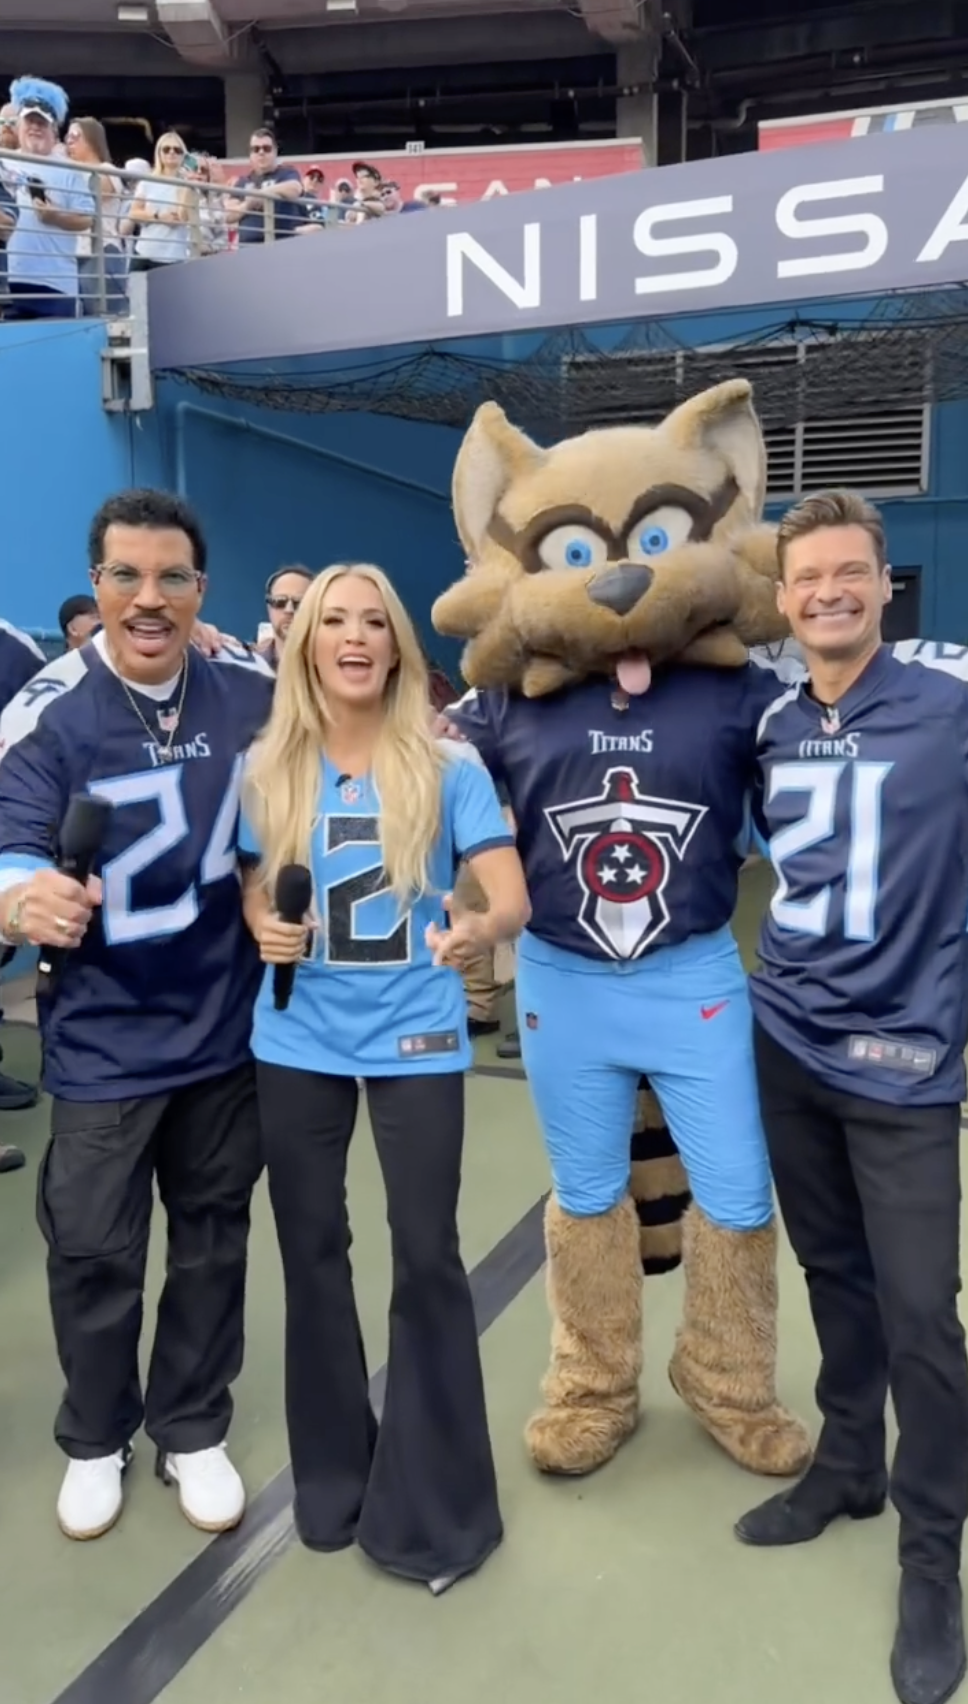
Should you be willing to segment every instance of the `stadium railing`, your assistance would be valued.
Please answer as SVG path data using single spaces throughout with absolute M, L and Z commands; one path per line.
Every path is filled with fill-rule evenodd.
M 38 160 L 21 153 L 0 149 L 0 182 L 14 199 L 31 176 L 31 165 L 42 165 L 47 179 L 59 172 L 86 177 L 92 201 L 91 231 L 74 238 L 79 267 L 79 284 L 74 313 L 66 317 L 125 318 L 128 312 L 127 283 L 135 258 L 135 237 L 120 234 L 139 184 L 146 186 L 145 201 L 149 206 L 153 198 L 170 208 L 171 177 L 133 172 L 111 165 L 77 165 L 61 153 Z M 238 197 L 231 182 L 213 184 L 187 179 L 182 183 L 184 220 L 170 229 L 186 231 L 184 260 L 200 260 L 235 246 L 235 227 L 224 224 L 224 203 Z M 21 287 L 14 296 L 10 291 L 7 245 L 15 232 L 0 228 L 0 320 L 37 316 L 45 293 L 38 289 L 50 251 L 42 241 L 20 240 L 18 269 Z M 264 241 L 276 240 L 279 200 L 271 194 L 247 189 L 244 194 L 263 204 Z M 3 213 L 13 212 L 6 197 L 0 199 L 0 227 Z M 319 221 L 320 230 L 343 229 L 341 224 Z M 15 310 L 19 303 L 25 311 L 19 316 Z M 114 190 L 121 185 L 120 199 Z

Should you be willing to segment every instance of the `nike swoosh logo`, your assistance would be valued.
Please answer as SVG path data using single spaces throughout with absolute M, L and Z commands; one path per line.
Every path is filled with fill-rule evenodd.
M 711 1006 L 705 1006 L 701 1007 L 701 1016 L 703 1020 L 710 1020 L 723 1010 L 729 1004 L 729 1000 L 723 1000 Z

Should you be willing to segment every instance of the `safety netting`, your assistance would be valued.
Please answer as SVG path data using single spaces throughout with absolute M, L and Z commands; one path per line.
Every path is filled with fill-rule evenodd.
M 268 361 L 230 369 L 187 369 L 168 375 L 209 394 L 275 410 L 311 414 L 361 412 L 463 428 L 483 401 L 496 400 L 519 426 L 538 435 L 559 436 L 598 426 L 660 418 L 685 397 L 728 377 L 744 374 L 753 380 L 758 411 L 768 432 L 804 423 L 968 398 L 968 284 L 939 290 L 888 295 L 860 314 L 846 305 L 806 317 L 800 313 L 723 338 L 721 316 L 716 343 L 687 341 L 684 319 L 640 321 L 625 329 L 561 330 L 548 335 L 524 357 L 478 353 L 450 343 L 341 359 L 338 367 L 326 356 L 285 365 Z

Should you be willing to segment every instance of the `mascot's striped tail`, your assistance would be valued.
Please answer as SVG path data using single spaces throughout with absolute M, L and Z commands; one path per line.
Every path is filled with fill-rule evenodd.
M 668 1273 L 678 1267 L 682 1260 L 682 1221 L 691 1201 L 688 1181 L 679 1155 L 647 1078 L 640 1078 L 635 1121 L 631 1142 L 631 1192 L 640 1224 L 640 1247 L 643 1270 L 646 1276 Z

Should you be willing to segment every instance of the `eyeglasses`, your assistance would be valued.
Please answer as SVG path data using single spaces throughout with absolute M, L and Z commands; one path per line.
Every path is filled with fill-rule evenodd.
M 290 610 L 294 613 L 298 611 L 302 601 L 302 597 L 296 597 L 277 595 L 269 595 L 266 600 L 268 609 L 277 611 Z
M 185 153 L 185 149 L 177 145 L 162 145 L 159 151 L 162 156 L 169 155 L 183 157 Z
M 258 143 L 251 146 L 250 152 L 255 154 L 264 153 L 271 153 L 274 148 L 274 144 L 268 143 Z
M 140 592 L 148 579 L 156 584 L 166 597 L 173 601 L 190 596 L 199 587 L 201 576 L 197 570 L 186 567 L 173 567 L 161 570 L 157 575 L 145 575 L 137 568 L 123 564 L 101 564 L 92 571 L 92 580 L 95 585 L 103 580 L 119 593 L 134 595 Z

